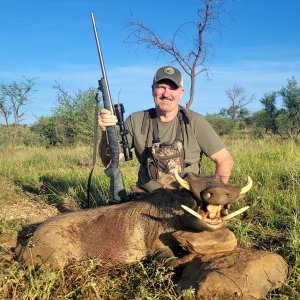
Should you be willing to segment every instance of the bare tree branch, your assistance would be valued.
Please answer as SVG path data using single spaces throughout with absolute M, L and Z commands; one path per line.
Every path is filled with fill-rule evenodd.
M 196 77 L 201 73 L 208 75 L 209 71 L 205 64 L 208 60 L 209 48 L 209 44 L 205 42 L 206 38 L 204 33 L 211 32 L 216 28 L 213 27 L 217 22 L 220 26 L 219 19 L 219 15 L 223 12 L 222 7 L 226 0 L 198 0 L 199 7 L 197 13 L 199 20 L 196 22 L 189 22 L 184 24 L 177 28 L 170 41 L 166 41 L 160 38 L 155 32 L 140 21 L 133 19 L 126 24 L 130 31 L 127 41 L 140 45 L 145 45 L 147 49 L 156 50 L 160 53 L 164 52 L 170 55 L 181 67 L 190 78 L 190 97 L 186 105 L 188 109 L 191 105 L 194 98 L 195 83 Z M 180 42 L 179 34 L 184 34 L 186 26 L 192 26 L 196 33 L 191 47 L 188 51 L 179 46 L 179 40 Z M 190 38 L 190 34 L 185 36 Z
M 250 95 L 251 96 L 247 95 L 246 91 L 243 87 L 236 85 L 233 86 L 233 87 L 229 89 L 225 92 L 231 104 L 228 110 L 227 111 L 229 116 L 233 119 L 237 119 L 238 114 L 241 109 L 244 108 L 254 100 L 255 96 L 254 94 Z

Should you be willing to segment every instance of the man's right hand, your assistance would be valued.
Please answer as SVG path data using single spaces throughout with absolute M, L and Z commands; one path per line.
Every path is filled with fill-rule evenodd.
M 101 108 L 98 118 L 98 122 L 99 126 L 103 133 L 104 131 L 105 133 L 107 125 L 108 126 L 112 126 L 116 125 L 118 121 L 116 116 L 114 115 L 112 115 L 111 111 L 108 110 L 104 108 L 102 110 Z

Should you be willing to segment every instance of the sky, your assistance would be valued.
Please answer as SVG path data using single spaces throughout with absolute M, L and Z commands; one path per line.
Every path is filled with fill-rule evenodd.
M 97 87 L 98 80 L 102 77 L 90 14 L 94 13 L 111 93 L 114 103 L 120 102 L 124 104 L 126 116 L 134 111 L 146 109 L 153 106 L 151 91 L 152 80 L 155 72 L 160 66 L 171 65 L 179 67 L 169 55 L 158 55 L 158 51 L 146 49 L 145 45 L 138 45 L 128 42 L 130 30 L 126 25 L 131 20 L 136 19 L 142 22 L 162 38 L 168 40 L 181 25 L 197 20 L 197 0 L 154 0 L 150 1 L 136 0 L 72 0 L 23 0 L 0 0 L 0 83 L 7 84 L 14 81 L 21 83 L 25 77 L 36 79 L 35 92 L 24 109 L 24 124 L 33 124 L 39 117 L 51 115 L 57 103 L 56 91 L 53 87 L 57 81 L 72 95 L 78 91 Z M 206 40 L 212 47 L 206 65 L 210 71 L 209 78 L 199 75 L 196 82 L 195 98 L 190 108 L 202 114 L 217 113 L 222 108 L 230 105 L 225 91 L 236 85 L 243 87 L 247 95 L 254 95 L 254 101 L 247 107 L 252 113 L 261 109 L 260 99 L 267 93 L 280 90 L 292 76 L 300 83 L 300 0 L 275 1 L 271 0 L 228 0 L 221 15 L 219 24 L 214 25 L 216 30 L 207 33 Z M 184 72 L 185 92 L 181 104 L 185 105 L 189 94 L 189 78 Z M 185 24 L 186 36 L 194 37 L 190 26 Z M 180 39 L 182 47 L 188 47 L 186 39 Z M 0 123 L 4 123 L 4 119 L 0 117 Z

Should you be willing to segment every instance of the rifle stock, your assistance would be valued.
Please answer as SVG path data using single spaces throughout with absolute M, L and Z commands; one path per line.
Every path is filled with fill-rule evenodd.
M 124 187 L 123 177 L 120 169 L 119 168 L 119 160 L 120 150 L 116 128 L 116 126 L 108 126 L 106 130 L 107 140 L 108 145 L 110 149 L 111 161 L 109 165 L 105 170 L 105 174 L 110 178 L 110 183 L 109 202 L 114 203 L 118 203 L 126 200 L 127 197 L 125 188 Z M 114 108 L 111 97 L 104 64 L 99 40 L 95 20 L 92 12 L 91 15 L 95 37 L 101 68 L 102 73 L 102 77 L 99 83 L 99 88 L 102 92 L 103 104 L 104 108 L 110 110 L 113 115 L 115 115 Z

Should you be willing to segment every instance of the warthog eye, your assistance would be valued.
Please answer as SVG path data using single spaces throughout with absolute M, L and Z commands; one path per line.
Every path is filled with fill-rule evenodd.
M 206 202 L 211 196 L 211 193 L 207 192 L 203 194 L 203 198 Z

